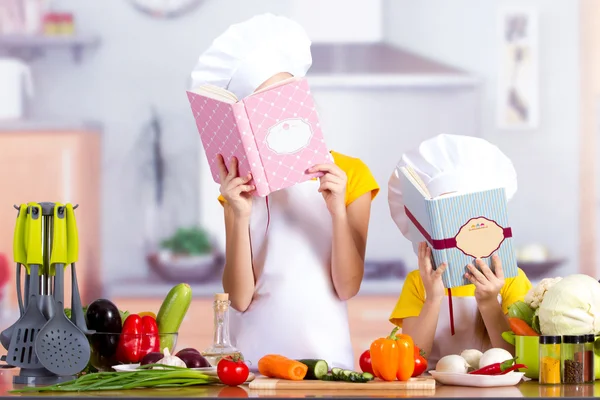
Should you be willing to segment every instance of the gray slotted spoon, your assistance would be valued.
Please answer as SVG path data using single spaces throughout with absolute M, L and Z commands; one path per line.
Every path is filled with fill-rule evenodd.
M 84 370 L 88 363 L 90 356 L 90 346 L 86 335 L 68 319 L 64 312 L 64 272 L 67 259 L 67 244 L 65 207 L 57 203 L 55 207 L 53 244 L 50 264 L 55 270 L 54 298 L 55 302 L 55 314 L 38 333 L 35 345 L 35 352 L 40 363 L 49 371 L 60 376 L 76 374 Z
M 27 260 L 25 245 L 26 238 L 25 235 L 25 228 L 27 225 L 27 204 L 23 204 L 18 208 L 18 212 L 13 239 L 13 258 L 17 264 L 16 269 L 16 282 L 17 296 L 19 307 L 20 315 L 19 319 L 23 316 L 28 302 L 27 297 L 30 291 L 28 287 L 25 289 L 25 300 L 23 300 L 21 281 L 21 267 L 25 267 L 27 277 L 29 277 L 29 267 L 26 266 Z M 9 350 L 10 343 L 16 322 L 15 323 L 0 333 L 0 342 L 5 349 Z M 25 284 L 27 287 L 30 283 L 30 279 L 26 279 Z
M 41 207 L 35 203 L 29 203 L 28 207 L 26 236 L 27 246 L 27 264 L 29 265 L 30 279 L 29 301 L 24 314 L 14 326 L 8 350 L 6 363 L 21 368 L 39 368 L 39 364 L 34 350 L 34 346 L 39 330 L 46 322 L 46 317 L 41 313 L 38 302 L 39 286 L 39 268 L 43 265 L 42 246 L 42 223 L 41 225 L 42 212 Z

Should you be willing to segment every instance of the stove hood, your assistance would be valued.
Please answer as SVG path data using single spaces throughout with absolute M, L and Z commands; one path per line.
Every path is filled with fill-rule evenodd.
M 311 48 L 313 59 L 313 64 L 307 76 L 312 86 L 327 87 L 362 87 L 366 88 L 399 86 L 408 87 L 473 86 L 478 82 L 475 77 L 464 71 L 424 57 L 383 42 L 373 43 L 314 43 Z
M 389 2 L 395 0 L 287 0 L 289 16 L 301 24 L 306 30 L 312 41 L 313 64 L 307 76 L 312 86 L 355 87 L 427 86 L 449 86 L 473 85 L 476 81 L 468 73 L 393 46 L 385 36 Z

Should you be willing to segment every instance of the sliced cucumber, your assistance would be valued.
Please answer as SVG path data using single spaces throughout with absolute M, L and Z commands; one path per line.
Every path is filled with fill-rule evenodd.
M 332 368 L 331 373 L 327 374 L 327 378 L 320 378 L 323 380 L 331 380 L 329 374 L 334 381 L 340 381 L 356 383 L 365 383 L 369 381 L 374 379 L 373 375 L 368 373 L 362 373 L 350 370 L 343 369 L 339 368 Z
M 342 375 L 343 369 L 339 368 L 335 367 L 337 368 L 332 368 L 331 372 L 334 378 L 336 378 L 336 380 L 342 380 Z
M 336 380 L 332 373 L 328 373 L 324 375 L 320 378 L 320 380 L 327 381 L 334 381 Z
M 370 381 L 374 379 L 374 376 L 371 374 L 367 372 L 363 372 L 365 373 L 362 373 L 362 376 L 365 381 Z
M 354 382 L 363 383 L 367 382 L 367 380 L 363 377 L 362 373 L 356 372 L 355 371 L 352 375 L 352 376 Z
M 311 359 L 303 359 L 298 361 L 306 365 L 308 369 L 307 373 L 304 379 L 309 380 L 313 380 L 320 379 L 324 376 L 328 374 L 329 368 L 328 364 L 325 360 Z

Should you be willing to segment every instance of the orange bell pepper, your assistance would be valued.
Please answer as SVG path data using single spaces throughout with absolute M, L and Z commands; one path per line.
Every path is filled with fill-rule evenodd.
M 375 376 L 383 380 L 388 381 L 398 380 L 403 381 L 409 380 L 414 370 L 415 365 L 414 350 L 414 343 L 411 337 L 405 334 L 397 335 L 398 327 L 396 327 L 388 337 L 376 339 L 370 346 L 371 360 L 373 371 Z

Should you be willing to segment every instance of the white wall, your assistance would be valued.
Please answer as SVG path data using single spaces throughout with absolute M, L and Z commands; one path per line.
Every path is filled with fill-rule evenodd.
M 387 3 L 386 20 L 386 37 L 388 41 L 474 73 L 483 78 L 483 137 L 496 143 L 514 161 L 519 177 L 519 190 L 510 207 L 511 223 L 514 227 L 516 243 L 542 242 L 558 257 L 568 257 L 569 261 L 557 275 L 578 269 L 578 199 L 579 67 L 579 15 L 578 2 L 571 0 L 531 0 L 527 1 L 475 0 L 391 0 Z M 495 124 L 495 112 L 498 48 L 496 44 L 497 12 L 500 7 L 524 4 L 539 11 L 540 125 L 535 131 L 523 132 L 499 131 Z
M 209 45 L 211 41 L 234 21 L 241 21 L 261 12 L 282 12 L 286 5 L 279 0 L 254 0 L 250 2 L 234 0 L 207 1 L 192 14 L 179 19 L 165 21 L 153 19 L 139 13 L 127 1 L 119 0 L 96 1 L 60 0 L 56 5 L 76 13 L 78 27 L 82 32 L 99 35 L 103 43 L 94 53 L 85 52 L 82 65 L 74 65 L 70 53 L 51 50 L 46 57 L 35 62 L 33 66 L 37 88 L 33 111 L 38 118 L 73 120 L 85 118 L 98 120 L 104 123 L 102 222 L 103 259 L 102 272 L 108 281 L 125 276 L 143 276 L 147 270 L 141 243 L 144 228 L 143 211 L 139 209 L 143 183 L 132 169 L 143 162 L 142 153 L 135 143 L 150 115 L 149 107 L 154 104 L 163 118 L 166 150 L 172 158 L 177 158 L 172 171 L 183 191 L 171 192 L 170 202 L 181 210 L 173 218 L 173 223 L 194 224 L 198 221 L 197 133 L 185 93 L 190 72 L 199 54 Z M 214 198 L 218 193 L 218 187 L 214 186 L 211 194 Z
M 198 137 L 184 92 L 190 71 L 201 51 L 230 24 L 263 12 L 289 13 L 290 2 L 278 0 L 229 0 L 207 1 L 192 14 L 180 19 L 166 21 L 154 20 L 138 13 L 124 1 L 83 2 L 76 0 L 61 0 L 60 5 L 75 12 L 81 31 L 100 34 L 103 43 L 95 53 L 85 53 L 82 65 L 74 65 L 68 53 L 54 51 L 33 64 L 38 89 L 33 110 L 38 117 L 70 119 L 92 118 L 104 122 L 104 167 L 102 209 L 103 273 L 109 280 L 117 270 L 120 275 L 141 276 L 146 270 L 140 239 L 143 235 L 143 213 L 139 210 L 141 181 L 132 171 L 141 154 L 135 143 L 148 116 L 150 104 L 156 104 L 164 120 L 168 154 L 182 159 L 173 172 L 188 195 L 171 199 L 182 211 L 174 217 L 176 223 L 196 222 L 199 201 L 213 201 L 219 189 L 214 184 L 208 193 L 198 194 Z M 537 239 L 547 244 L 559 255 L 570 256 L 570 266 L 575 266 L 577 250 L 577 197 L 578 67 L 577 6 L 572 0 L 532 1 L 541 11 L 541 129 L 528 133 L 500 132 L 494 128 L 495 68 L 495 11 L 499 1 L 455 0 L 451 2 L 430 0 L 387 0 L 386 36 L 389 41 L 475 73 L 484 78 L 483 135 L 499 144 L 513 159 L 520 175 L 520 189 L 511 209 L 518 242 Z M 374 258 L 385 258 L 406 253 L 408 248 L 388 217 L 385 186 L 391 169 L 405 147 L 443 130 L 476 135 L 480 113 L 466 93 L 459 94 L 468 108 L 460 108 L 447 93 L 441 92 L 427 100 L 427 93 L 397 96 L 390 92 L 372 91 L 351 92 L 323 90 L 316 92 L 331 147 L 364 159 L 372 168 L 383 190 L 375 204 L 368 252 Z M 392 126 L 380 117 L 394 114 L 400 108 L 411 118 L 397 118 Z M 394 136 L 393 142 L 371 141 L 368 135 Z M 409 132 L 410 140 L 397 136 L 397 129 Z M 370 115 L 354 122 L 347 115 Z M 378 144 L 375 152 L 375 143 L 388 143 L 385 150 Z M 431 113 L 436 109 L 444 110 L 442 115 Z

